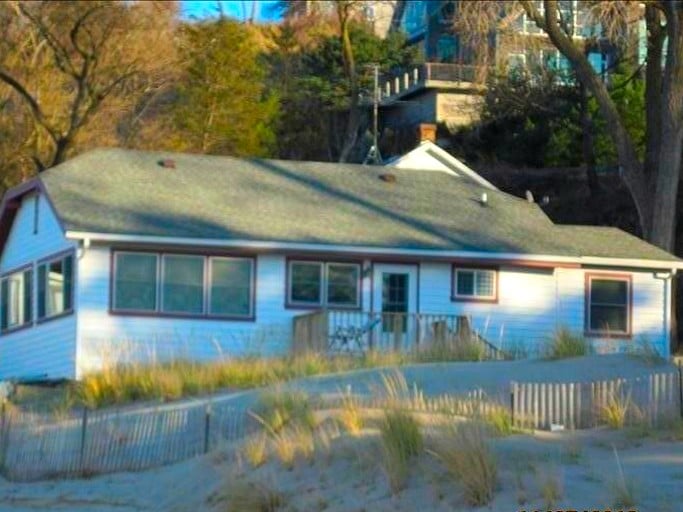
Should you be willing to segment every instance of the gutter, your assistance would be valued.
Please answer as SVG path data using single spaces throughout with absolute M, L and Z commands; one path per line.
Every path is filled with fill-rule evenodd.
M 246 249 L 257 252 L 292 252 L 337 253 L 341 254 L 414 258 L 419 257 L 435 260 L 484 260 L 490 263 L 506 264 L 523 266 L 562 267 L 601 266 L 667 270 L 675 274 L 678 269 L 683 269 L 683 260 L 659 260 L 581 256 L 566 256 L 512 253 L 497 253 L 478 251 L 431 250 L 367 246 L 357 246 L 326 244 L 212 239 L 114 234 L 74 231 L 66 231 L 65 236 L 70 239 L 84 241 L 89 246 L 91 242 L 99 242 L 123 244 L 185 246 L 231 249 Z

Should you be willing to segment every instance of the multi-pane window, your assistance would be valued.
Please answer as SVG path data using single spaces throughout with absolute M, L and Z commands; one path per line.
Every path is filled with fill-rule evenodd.
M 73 255 L 67 255 L 41 263 L 38 267 L 38 279 L 37 283 L 38 291 L 38 300 L 37 304 L 39 320 L 55 317 L 71 311 L 73 304 Z
M 0 283 L 1 309 L 0 327 L 4 331 L 15 329 L 26 325 L 32 322 L 33 286 L 33 273 L 32 269 L 28 269 L 21 271 L 15 272 L 3 277 Z
M 289 279 L 288 300 L 289 304 L 303 306 L 358 307 L 360 303 L 360 265 L 353 263 L 342 263 L 303 261 L 289 261 Z
M 630 279 L 606 276 L 594 276 L 588 275 L 587 280 L 588 294 L 587 317 L 587 330 L 592 333 L 617 334 L 628 334 L 630 330 L 630 301 L 631 293 L 630 289 L 631 283 Z
M 454 298 L 459 299 L 484 300 L 495 300 L 497 293 L 497 274 L 496 270 L 490 269 L 455 268 L 453 274 L 453 280 Z
M 402 273 L 384 273 L 382 277 L 382 292 L 383 332 L 395 332 L 399 326 L 396 324 L 400 322 L 400 332 L 406 332 L 407 322 L 408 302 L 409 293 L 408 289 L 409 283 L 409 278 L 408 274 Z
M 112 307 L 113 311 L 218 317 L 233 317 L 250 318 L 253 314 L 253 262 L 252 258 L 228 257 L 208 257 L 199 255 L 116 252 L 115 257 L 113 302 Z

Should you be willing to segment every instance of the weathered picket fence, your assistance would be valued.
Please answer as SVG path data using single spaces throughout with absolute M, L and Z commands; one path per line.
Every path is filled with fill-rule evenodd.
M 0 465 L 6 478 L 18 481 L 29 481 L 54 477 L 65 477 L 121 471 L 134 471 L 180 461 L 207 452 L 219 443 L 239 439 L 250 426 L 248 414 L 228 404 L 203 404 L 163 406 L 134 411 L 83 411 L 58 420 L 52 415 L 5 411 L 2 417 L 0 444 Z
M 588 382 L 553 383 L 533 382 L 520 383 L 511 382 L 510 405 L 513 424 L 527 428 L 546 429 L 553 425 L 560 425 L 568 429 L 592 428 L 601 424 L 604 408 L 610 405 L 627 409 L 626 422 L 645 421 L 652 425 L 656 425 L 664 419 L 679 416 L 683 413 L 683 388 L 680 370 L 672 370 L 638 377 Z

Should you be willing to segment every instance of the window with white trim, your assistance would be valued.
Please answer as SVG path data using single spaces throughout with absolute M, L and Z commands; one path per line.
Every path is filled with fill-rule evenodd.
M 592 333 L 611 334 L 630 334 L 631 280 L 626 278 L 587 275 L 587 297 L 589 302 L 587 308 L 587 330 Z
M 162 312 L 171 313 L 203 314 L 204 310 L 204 268 L 205 258 L 201 256 L 187 255 L 165 254 L 163 258 L 162 287 Z
M 343 307 L 355 308 L 360 306 L 360 291 L 361 269 L 360 264 L 352 263 L 324 262 L 316 261 L 289 261 L 288 304 L 296 306 L 325 307 Z
M 210 314 L 218 316 L 252 316 L 253 270 L 253 260 L 244 258 L 210 257 L 210 296 L 209 300 Z
M 114 260 L 114 288 L 112 309 L 119 311 L 148 312 L 153 312 L 157 311 L 158 266 L 159 255 L 152 253 L 116 252 Z
M 41 263 L 38 267 L 38 278 L 37 282 L 38 294 L 38 300 L 37 304 L 38 314 L 38 319 L 41 320 L 57 316 L 70 312 L 73 306 L 73 255 L 69 254 Z
M 485 300 L 492 300 L 496 298 L 497 294 L 497 271 L 492 269 L 455 268 L 453 277 L 454 281 L 453 286 L 454 294 L 454 298 L 462 299 Z
M 32 268 L 12 273 L 3 277 L 0 283 L 0 302 L 1 304 L 0 327 L 2 331 L 6 331 L 22 327 L 31 323 L 33 319 L 32 315 L 33 295 L 33 272 Z

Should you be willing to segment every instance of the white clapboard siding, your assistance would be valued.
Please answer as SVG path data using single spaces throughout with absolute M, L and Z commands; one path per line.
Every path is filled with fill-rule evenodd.
M 76 314 L 67 317 L 37 325 L 12 333 L 0 335 L 0 379 L 30 377 L 45 375 L 49 378 L 71 378 L 75 376 L 76 331 Z M 60 225 L 49 202 L 43 195 L 33 194 L 23 198 L 0 258 L 0 273 L 5 273 L 28 264 L 33 264 L 42 259 L 74 247 L 74 243 L 65 238 Z M 35 201 L 38 201 L 38 213 L 37 232 L 35 229 Z M 34 296 L 34 314 L 37 309 Z M 77 271 L 74 279 L 78 280 Z

